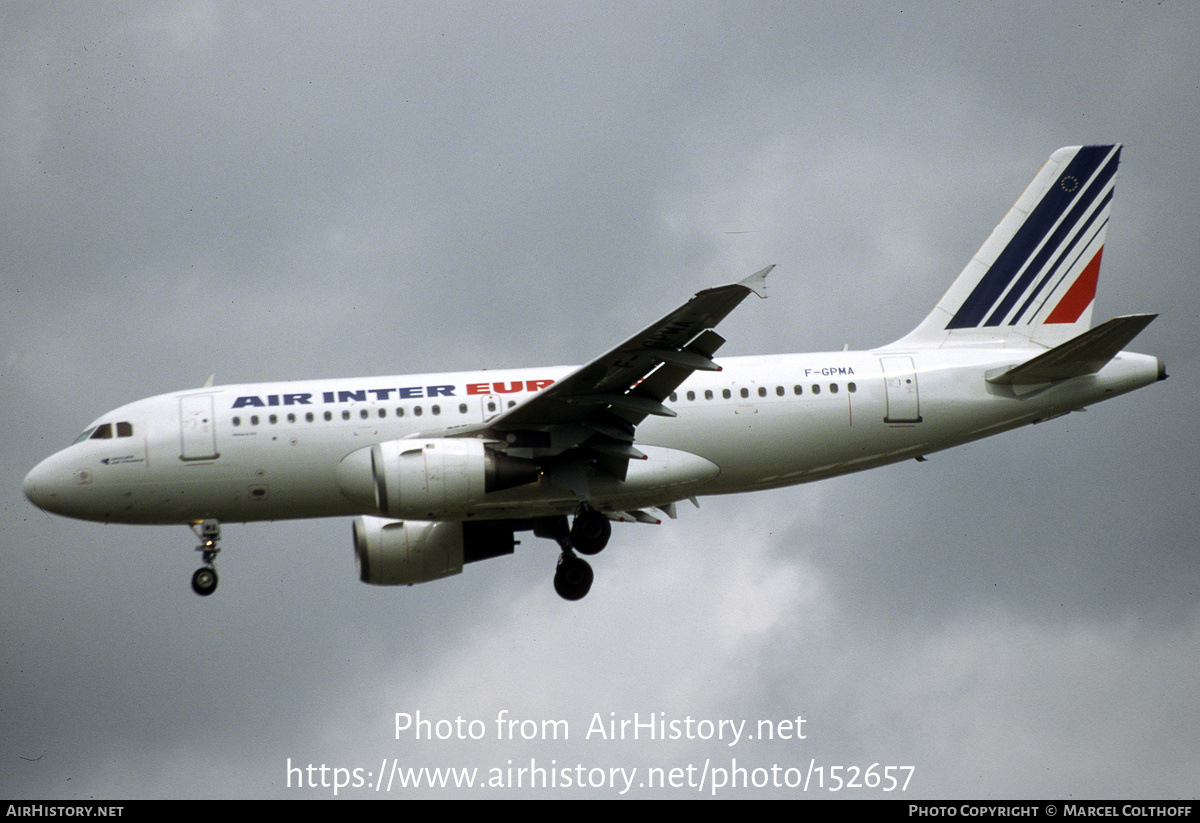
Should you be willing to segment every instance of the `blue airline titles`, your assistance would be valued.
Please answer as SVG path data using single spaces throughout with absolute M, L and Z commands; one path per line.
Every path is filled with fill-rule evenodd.
M 534 392 L 553 384 L 553 379 L 533 379 L 535 380 L 485 383 L 471 383 L 461 387 L 450 385 L 438 385 L 325 391 L 321 393 L 321 402 L 325 404 L 344 403 L 360 403 L 369 400 L 383 401 L 446 397 L 457 397 L 456 388 L 462 388 L 465 395 L 509 394 L 523 392 Z M 252 395 L 236 397 L 231 408 L 313 405 L 313 392 L 300 393 L 273 394 L 263 397 Z

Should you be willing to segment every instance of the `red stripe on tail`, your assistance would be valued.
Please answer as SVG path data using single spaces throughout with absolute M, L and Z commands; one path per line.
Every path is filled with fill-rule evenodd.
M 1050 324 L 1064 323 L 1068 324 L 1076 322 L 1086 308 L 1094 299 L 1103 250 L 1102 246 L 1044 322 Z

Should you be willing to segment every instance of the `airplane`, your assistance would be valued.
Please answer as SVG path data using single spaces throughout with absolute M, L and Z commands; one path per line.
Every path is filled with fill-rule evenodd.
M 458 574 L 469 563 L 513 553 L 518 531 L 553 540 L 560 550 L 553 586 L 565 600 L 579 600 L 592 588 L 593 572 L 585 558 L 606 548 L 614 522 L 657 522 L 677 516 L 676 504 L 705 496 L 785 487 L 907 460 L 1069 413 L 1167 378 L 1163 360 L 1122 350 L 1158 315 L 1127 315 L 1090 327 L 1121 145 L 1063 147 L 1055 152 L 926 318 L 912 332 L 892 343 L 870 350 L 714 358 L 724 340 L 714 328 L 751 293 L 763 298 L 770 265 L 738 283 L 707 289 L 586 365 L 213 386 L 211 377 L 202 387 L 139 400 L 100 416 L 69 446 L 38 464 L 23 481 L 26 497 L 46 512 L 107 523 L 190 525 L 200 540 L 201 564 L 191 586 L 202 597 L 214 593 L 222 522 L 351 516 L 353 544 L 360 580 L 375 585 L 410 585 Z

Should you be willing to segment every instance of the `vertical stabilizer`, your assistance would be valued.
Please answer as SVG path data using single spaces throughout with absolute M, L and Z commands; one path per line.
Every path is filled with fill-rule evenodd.
M 1003 345 L 1017 347 L 1053 347 L 1089 329 L 1121 146 L 1115 145 L 1064 147 L 1055 152 L 925 320 L 893 346 L 922 348 L 969 345 Z

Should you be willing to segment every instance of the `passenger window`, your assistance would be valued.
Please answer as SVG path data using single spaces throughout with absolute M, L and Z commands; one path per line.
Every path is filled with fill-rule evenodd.
M 731 392 L 729 389 L 725 389 L 724 391 L 723 389 L 722 395 L 724 399 L 730 399 L 731 397 Z
M 235 427 L 240 426 L 241 422 L 241 418 L 238 416 L 234 416 L 232 419 L 232 425 Z
M 794 385 L 794 394 L 798 396 L 802 395 L 803 391 L 801 385 Z
M 813 384 L 811 388 L 812 394 L 816 395 L 820 393 L 820 386 L 817 384 Z
M 351 414 L 349 410 L 344 410 L 342 415 L 342 419 L 346 421 L 350 420 Z
M 431 408 L 431 414 L 436 415 L 440 415 L 441 410 L 439 405 L 434 404 Z
M 856 384 L 853 382 L 849 382 L 847 388 L 850 393 L 856 393 Z
M 749 390 L 746 388 L 742 388 L 740 391 L 740 396 L 744 399 L 749 397 Z
M 332 413 L 329 411 L 325 411 L 324 414 L 324 420 L 328 422 L 332 420 Z
M 423 411 L 421 406 L 415 406 L 413 410 L 414 416 L 422 416 Z
M 255 426 L 259 425 L 259 418 L 257 415 L 253 415 L 250 419 L 251 425 Z
M 686 396 L 688 401 L 694 401 L 695 399 L 695 392 L 689 390 Z
M 783 386 L 776 386 L 776 392 L 777 396 L 783 397 L 785 394 L 785 390 Z
M 462 414 L 466 414 L 468 411 L 468 407 L 465 403 L 459 405 L 459 412 Z
M 758 392 L 759 397 L 767 397 L 767 391 L 766 387 L 759 387 Z
M 712 390 L 705 390 L 704 394 L 706 400 L 712 400 L 714 396 Z
M 362 409 L 360 412 L 360 418 L 366 420 L 369 415 L 369 411 L 366 409 Z
M 287 423 L 292 424 L 296 422 L 296 418 L 294 413 L 288 413 L 287 418 Z
M 838 392 L 838 385 L 836 384 L 830 384 L 829 388 L 830 392 L 830 393 L 835 394 Z
M 673 392 L 672 392 L 669 397 L 671 403 L 677 402 L 678 396 L 677 398 L 677 393 Z

